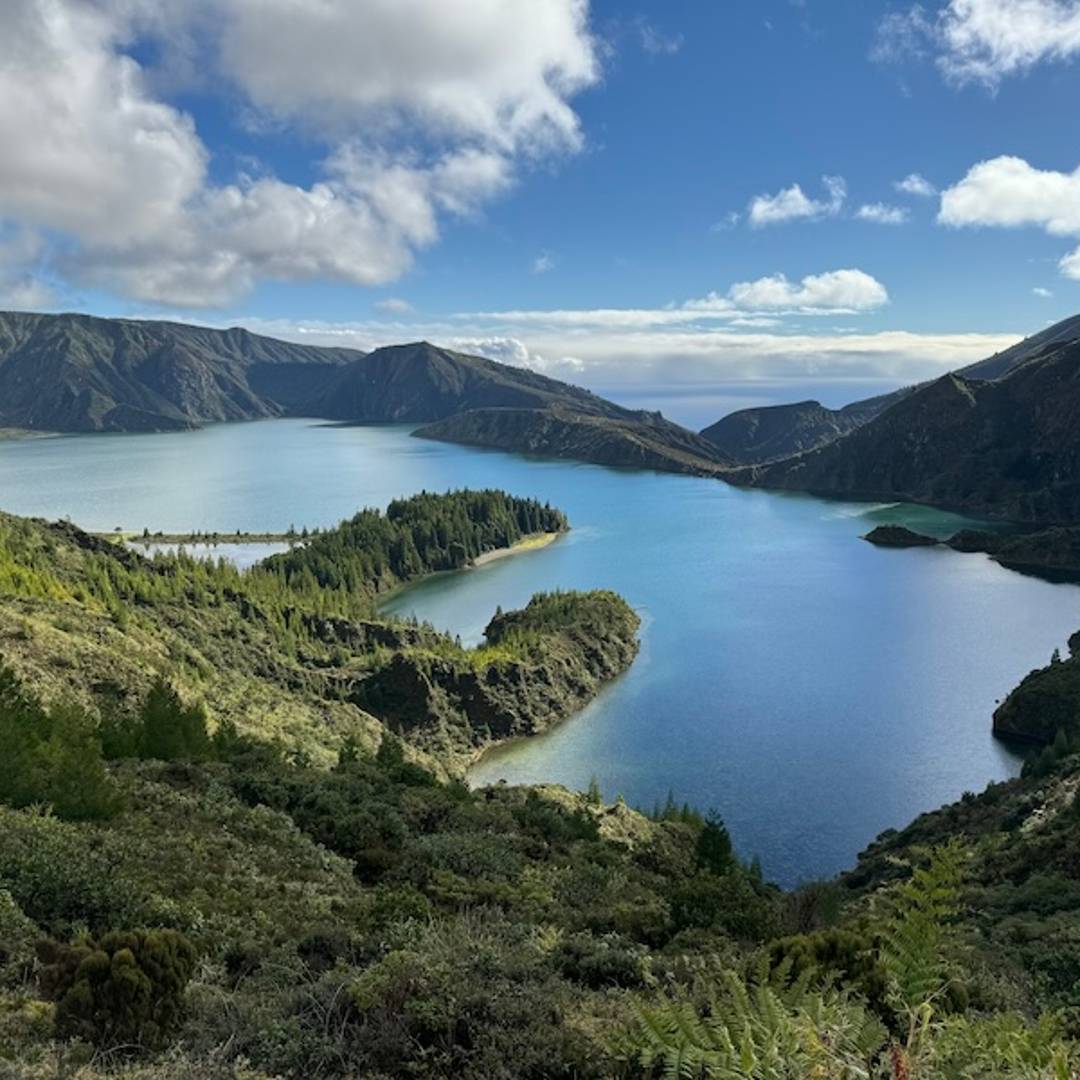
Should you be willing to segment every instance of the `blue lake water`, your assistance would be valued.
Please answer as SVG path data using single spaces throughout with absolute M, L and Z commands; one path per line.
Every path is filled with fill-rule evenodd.
M 568 512 L 573 532 L 550 547 L 423 583 L 394 597 L 389 606 L 477 641 L 496 606 L 518 607 L 539 589 L 607 587 L 625 595 L 644 618 L 639 661 L 586 711 L 544 737 L 493 751 L 474 771 L 475 782 L 558 782 L 583 790 L 595 774 L 607 795 L 648 807 L 668 793 L 723 814 L 743 856 L 760 855 L 767 875 L 786 884 L 840 870 L 883 828 L 905 825 L 915 814 L 1016 772 L 1019 761 L 990 736 L 990 718 L 996 701 L 1080 627 L 1080 588 L 1052 585 L 999 568 L 984 557 L 941 550 L 880 551 L 858 537 L 884 519 L 945 535 L 962 519 L 921 508 L 876 507 L 733 489 L 716 481 L 533 459 L 412 439 L 406 427 L 335 427 L 312 421 L 281 420 L 156 435 L 62 437 L 0 443 L 0 508 L 16 513 L 62 517 L 92 529 L 267 531 L 333 524 L 357 509 L 425 489 L 492 486 L 550 501 Z

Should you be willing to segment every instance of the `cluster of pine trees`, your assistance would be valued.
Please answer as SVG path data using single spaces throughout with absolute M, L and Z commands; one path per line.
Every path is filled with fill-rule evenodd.
M 427 573 L 463 568 L 482 553 L 510 546 L 530 534 L 564 531 L 568 523 L 564 513 L 533 499 L 516 498 L 498 490 L 461 491 L 442 494 L 422 493 L 411 498 L 392 502 L 385 513 L 368 508 L 333 530 L 315 536 L 305 544 L 264 562 L 257 572 L 278 577 L 305 590 L 315 584 L 330 591 L 370 595 Z

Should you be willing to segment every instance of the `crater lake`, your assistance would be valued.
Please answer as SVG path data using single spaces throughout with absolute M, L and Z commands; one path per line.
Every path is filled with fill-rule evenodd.
M 475 643 L 495 609 L 521 606 L 538 590 L 609 587 L 624 595 L 643 617 L 641 656 L 590 708 L 545 736 L 491 750 L 470 774 L 474 783 L 558 782 L 583 791 L 595 775 L 609 800 L 618 795 L 646 809 L 672 795 L 723 815 L 742 857 L 760 856 L 766 876 L 785 885 L 841 871 L 878 832 L 1018 771 L 1020 759 L 990 735 L 994 704 L 1080 627 L 1080 588 L 1044 582 L 1000 568 L 983 555 L 961 555 L 945 549 L 882 550 L 860 541 L 861 534 L 886 521 L 945 536 L 967 522 L 955 516 L 917 507 L 853 504 L 735 489 L 717 481 L 529 458 L 414 439 L 408 427 L 349 427 L 302 420 L 277 420 L 166 434 L 49 437 L 0 442 L 0 508 L 17 514 L 69 519 L 91 530 L 264 531 L 331 525 L 361 509 L 423 490 L 492 487 L 549 501 L 568 513 L 573 531 L 549 547 L 421 583 L 392 597 L 385 610 L 426 620 Z

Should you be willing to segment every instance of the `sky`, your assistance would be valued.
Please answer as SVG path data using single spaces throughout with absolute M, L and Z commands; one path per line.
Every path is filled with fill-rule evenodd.
M 832 404 L 866 390 L 916 381 L 982 358 L 1080 308 L 1080 0 L 926 0 L 921 4 L 842 0 L 193 0 L 4 0 L 0 23 L 0 307 L 241 325 L 290 340 L 365 347 L 424 338 L 616 393 L 781 401 L 813 393 Z

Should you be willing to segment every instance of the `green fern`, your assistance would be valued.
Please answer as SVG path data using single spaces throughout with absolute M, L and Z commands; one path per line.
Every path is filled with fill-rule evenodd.
M 812 987 L 807 975 L 786 986 L 786 973 L 770 977 L 762 969 L 751 983 L 727 971 L 706 992 L 703 1008 L 684 995 L 652 1005 L 636 1005 L 636 1026 L 622 1037 L 616 1049 L 623 1060 L 637 1065 L 645 1075 L 674 1080 L 802 1080 L 813 1075 L 838 1080 L 863 1080 L 872 1076 L 873 1063 L 885 1043 L 886 1031 L 861 1002 L 842 991 Z

